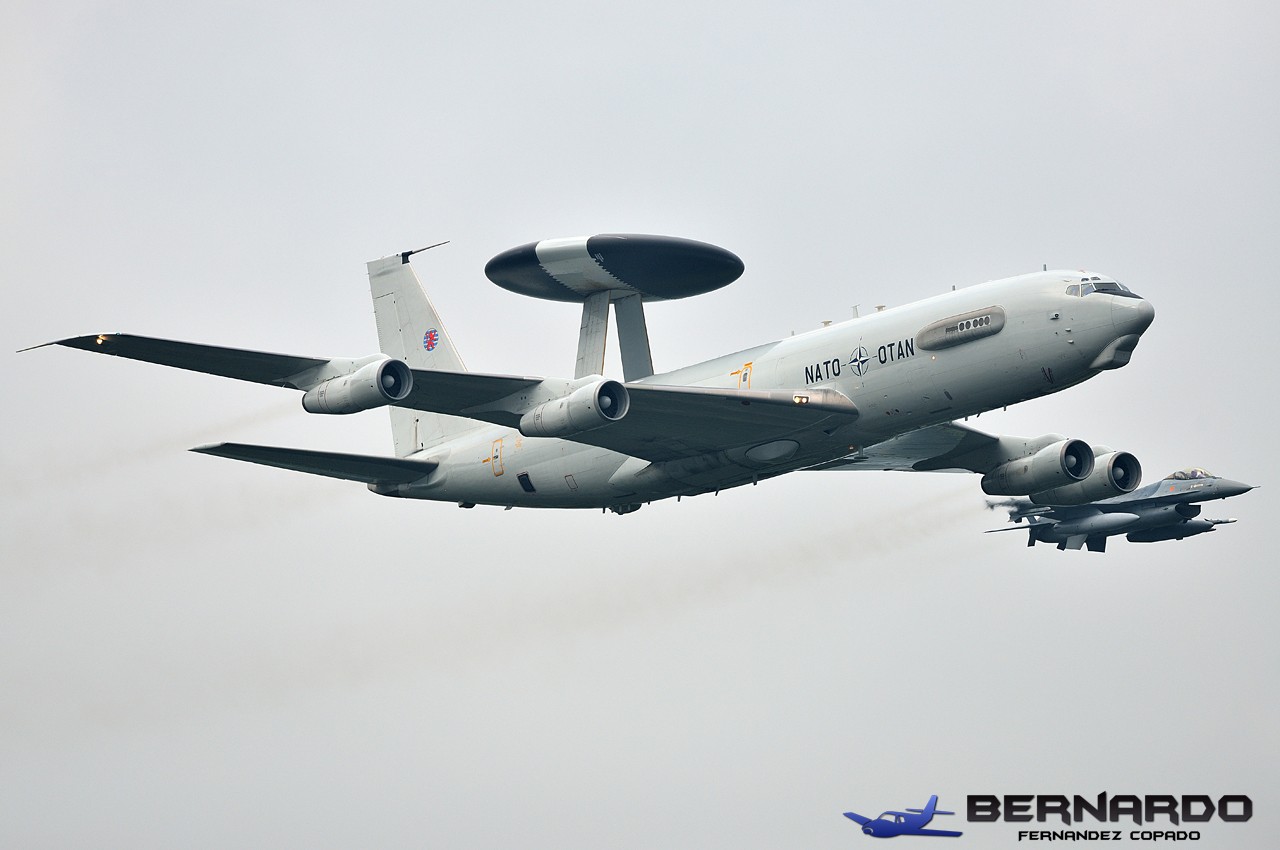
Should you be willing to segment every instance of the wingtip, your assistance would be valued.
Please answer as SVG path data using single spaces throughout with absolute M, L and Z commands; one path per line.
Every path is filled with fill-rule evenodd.
M 51 341 L 20 349 L 15 353 L 20 353 L 44 347 L 58 345 L 85 350 L 91 350 L 110 341 L 112 337 L 118 336 L 121 334 L 107 333 L 98 333 L 69 337 Z
M 225 442 L 218 443 L 204 444 L 188 449 L 188 451 L 197 453 L 214 454 L 227 445 Z

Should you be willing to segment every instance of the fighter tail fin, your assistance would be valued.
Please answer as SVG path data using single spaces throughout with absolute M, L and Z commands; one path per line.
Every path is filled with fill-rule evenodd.
M 414 370 L 458 372 L 467 371 L 435 308 L 426 294 L 405 253 L 367 263 L 380 347 L 383 353 L 402 360 Z M 396 455 L 402 457 L 484 425 L 472 420 L 393 406 L 389 408 Z

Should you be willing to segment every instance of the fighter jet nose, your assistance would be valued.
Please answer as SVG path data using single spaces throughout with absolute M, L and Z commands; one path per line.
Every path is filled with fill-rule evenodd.
M 1248 485 L 1237 481 L 1226 479 L 1220 479 L 1217 484 L 1217 491 L 1223 494 L 1222 497 L 1226 498 L 1242 494 L 1256 488 L 1256 485 Z
M 1149 301 L 1139 298 L 1117 298 L 1113 300 L 1112 311 L 1113 324 L 1117 332 L 1123 334 L 1141 334 L 1151 325 L 1155 317 L 1155 310 Z

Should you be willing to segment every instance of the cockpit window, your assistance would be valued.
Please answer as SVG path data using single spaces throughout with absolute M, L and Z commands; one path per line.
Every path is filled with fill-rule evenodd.
M 1211 478 L 1217 477 L 1202 468 L 1190 468 L 1188 469 L 1176 471 L 1167 476 L 1167 479 L 1178 480 L 1191 480 Z
M 1137 294 L 1132 292 L 1129 288 L 1115 281 L 1106 281 L 1096 276 L 1091 277 L 1082 277 L 1079 283 L 1074 283 L 1067 286 L 1066 294 L 1070 296 L 1083 297 L 1096 292 L 1121 297 L 1141 298 Z

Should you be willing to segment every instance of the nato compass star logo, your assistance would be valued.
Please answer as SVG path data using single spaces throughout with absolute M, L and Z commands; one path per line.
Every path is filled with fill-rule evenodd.
M 863 376 L 869 367 L 870 359 L 868 351 L 864 346 L 859 346 L 852 355 L 848 365 L 853 369 L 855 375 L 860 377 Z
M 439 339 L 439 335 L 438 330 L 433 328 L 425 332 L 423 339 L 423 346 L 425 350 L 429 352 L 434 350 L 438 343 Z

